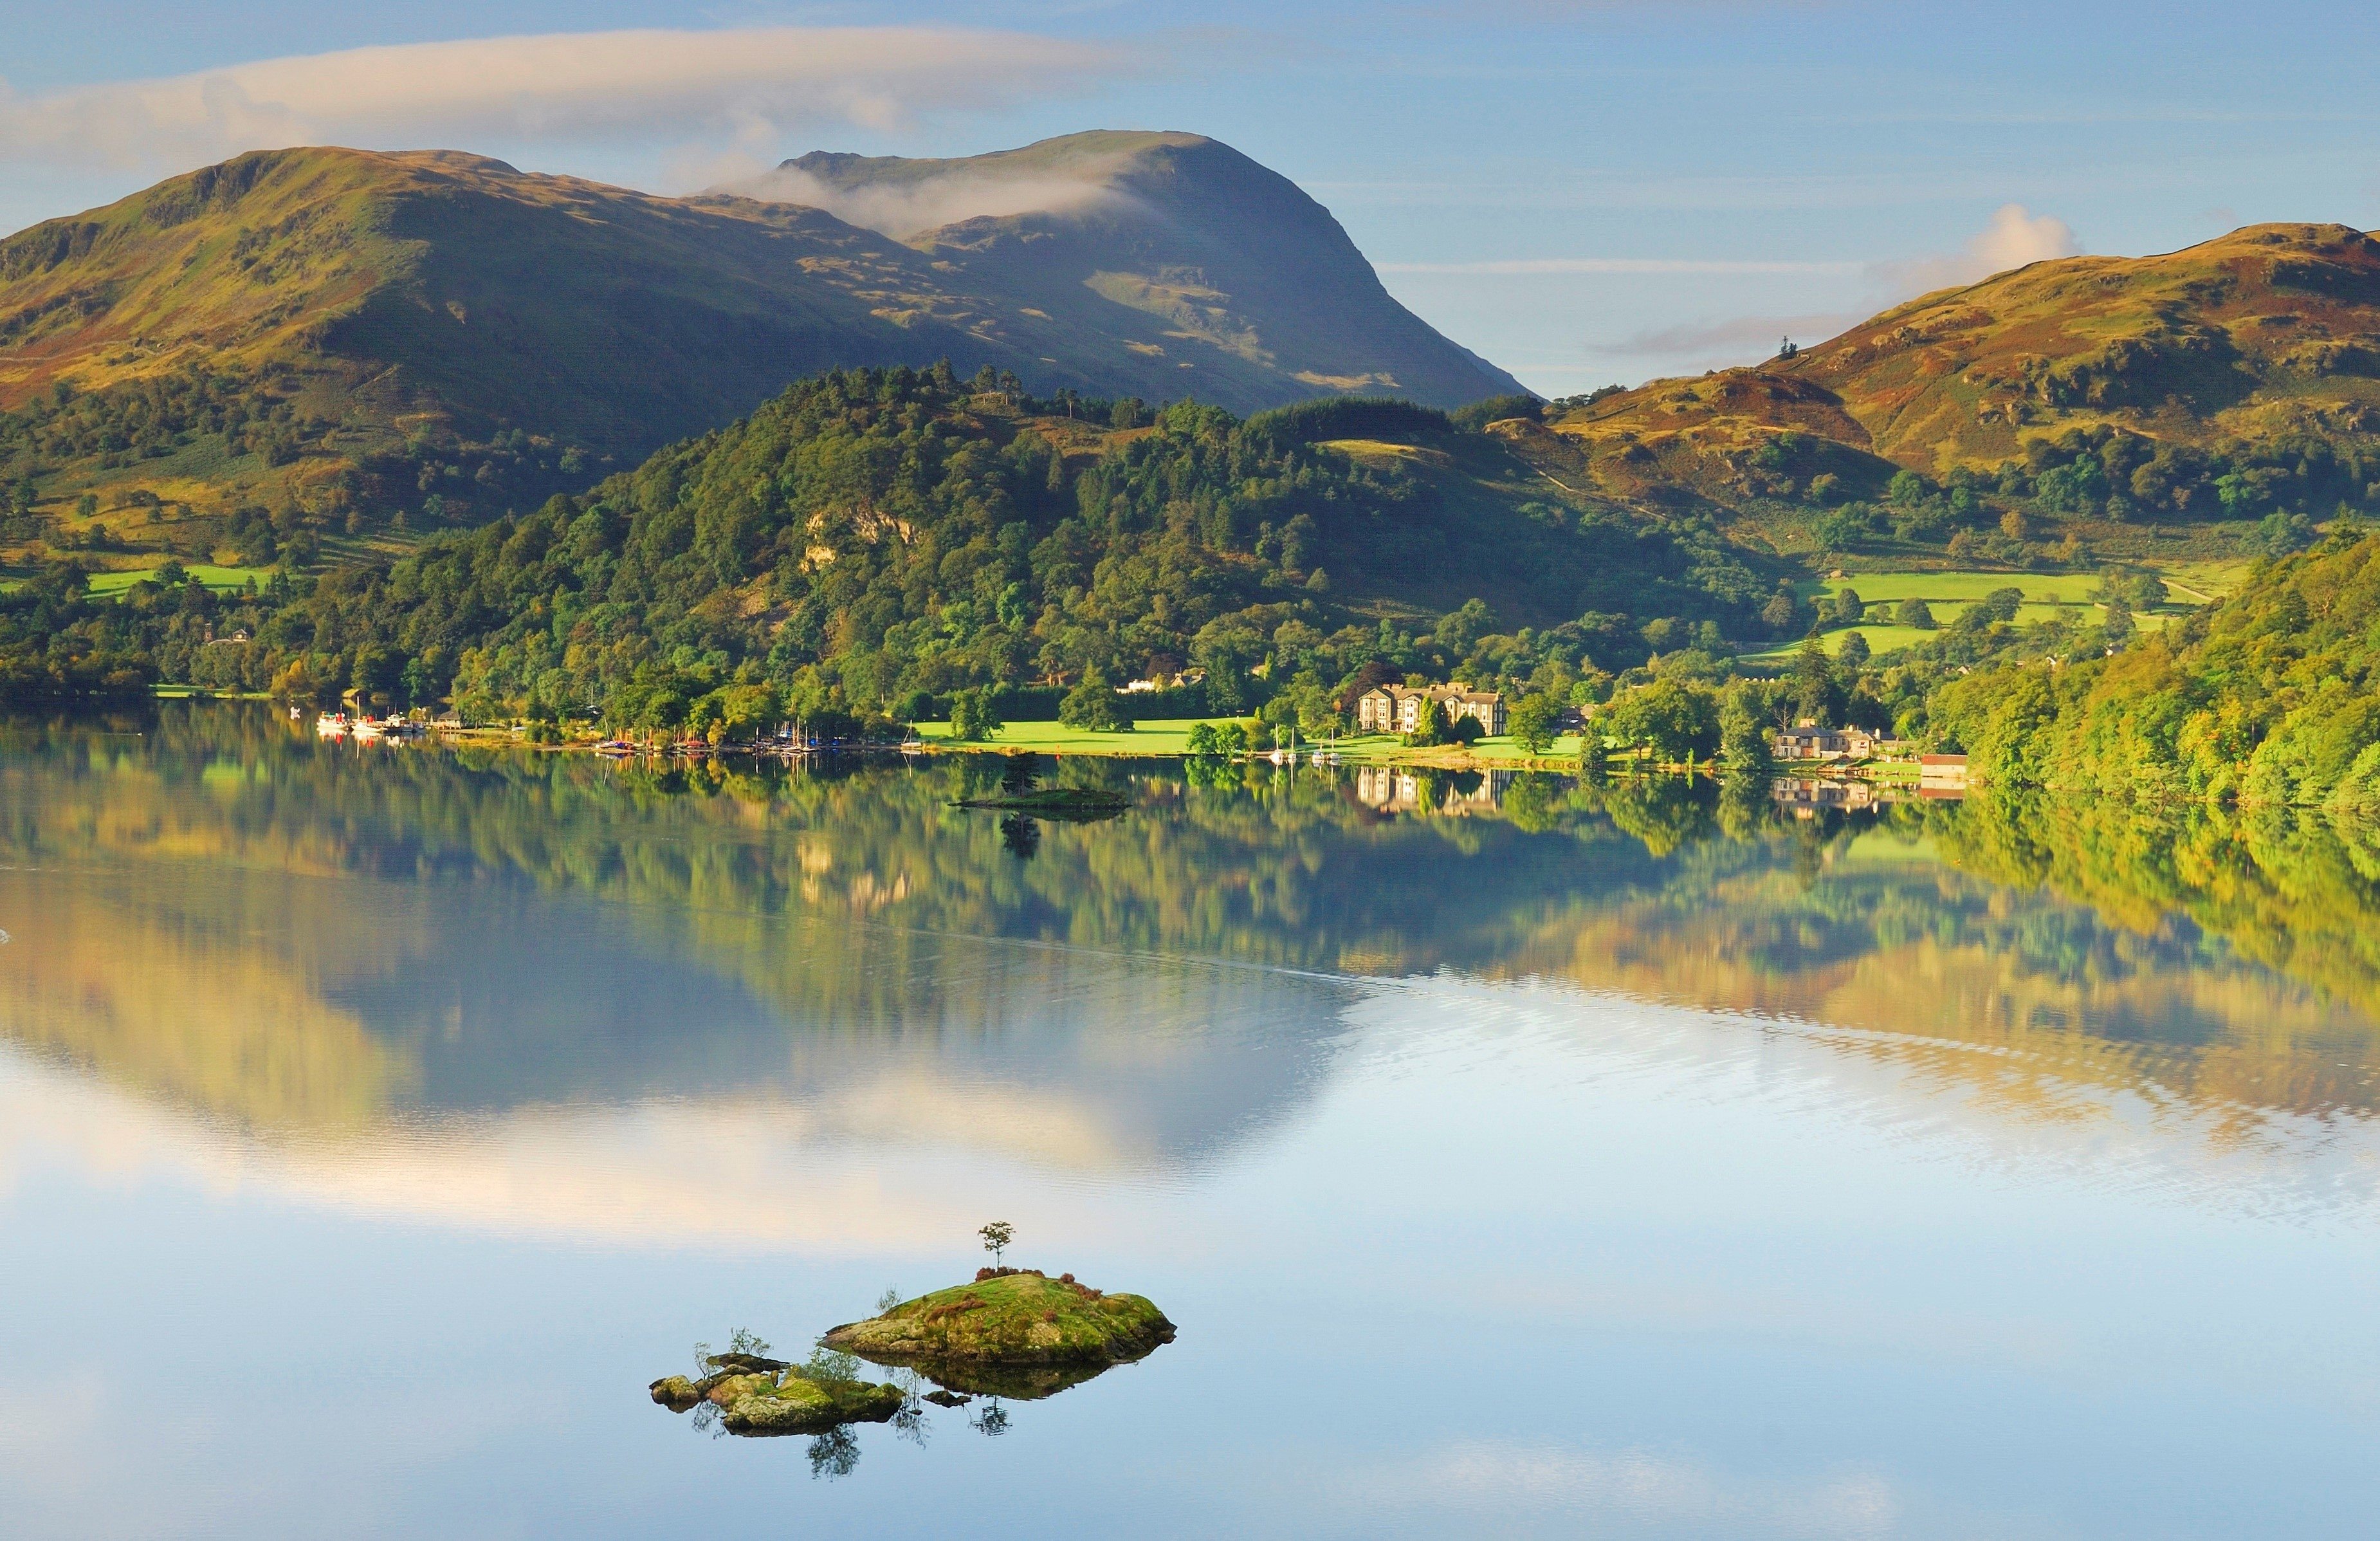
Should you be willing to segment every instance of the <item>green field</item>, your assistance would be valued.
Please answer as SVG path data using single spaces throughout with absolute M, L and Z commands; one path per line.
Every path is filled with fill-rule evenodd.
M 2090 597 L 2102 582 L 2099 575 L 2088 573 L 2026 573 L 1973 570 L 1927 571 L 1890 570 L 1852 573 L 1803 586 L 1805 598 L 1834 597 L 1847 588 L 1856 592 L 1864 603 L 1897 605 L 1909 598 L 1924 598 L 1939 626 L 1949 626 L 1972 605 L 1998 590 L 2014 586 L 2024 595 L 2016 622 L 2028 627 L 2058 618 L 2061 600 L 2070 618 L 2080 610 L 2097 611 Z M 2159 569 L 2171 583 L 2187 586 L 2192 593 L 2175 588 L 2168 605 L 2134 618 L 2142 630 L 2154 630 L 2201 603 L 2192 593 L 2218 597 L 2243 578 L 2248 564 L 2236 562 L 2201 562 Z M 1873 654 L 1916 646 L 1934 633 L 1895 624 L 1870 624 L 1827 631 L 1819 640 L 1829 655 L 1840 651 L 1843 639 L 1855 630 L 1865 638 Z M 1773 661 L 1791 656 L 1801 646 L 1799 640 L 1746 657 L 1747 662 Z
M 2207 560 L 2146 564 L 2161 573 L 2182 599 L 2203 594 L 2208 600 L 2223 597 L 2242 583 L 2253 563 L 2244 557 L 2226 560 Z
M 1178 756 L 1184 754 L 1187 733 L 1199 718 L 1139 722 L 1133 732 L 1099 732 L 1070 728 L 1055 722 L 1008 723 L 989 740 L 973 746 L 990 752 L 1026 750 L 1055 754 Z M 1319 748 L 1332 749 L 1345 764 L 1378 763 L 1442 753 L 1451 751 L 1411 751 L 1394 735 L 1347 735 L 1325 745 L 1301 738 L 1299 747 L 1302 757 Z M 1471 757 L 1487 764 L 1529 758 L 1509 737 L 1484 739 L 1470 746 Z M 947 722 L 917 724 L 918 737 L 930 744 L 951 744 Z M 1558 740 L 1549 753 L 1555 757 L 1573 757 L 1579 752 L 1579 736 L 1572 733 Z M 1267 735 L 1258 752 L 1269 752 L 1271 742 Z M 1237 719 L 1206 719 L 1219 724 Z
M 1184 753 L 1184 740 L 1197 718 L 1139 722 L 1132 732 L 1098 732 L 1070 728 L 1053 721 L 1010 723 L 977 747 L 997 751 L 1030 750 L 1055 753 L 1092 753 L 1116 755 L 1179 755 Z M 951 728 L 946 721 L 917 724 L 917 736 L 930 743 L 949 743 Z
M 1853 588 L 1866 603 L 1888 602 L 1895 604 L 1911 597 L 1924 598 L 1931 605 L 1972 603 L 2005 587 L 2017 587 L 2029 602 L 2045 603 L 2060 598 L 2070 604 L 2086 604 L 2102 581 L 2098 575 L 2087 573 L 2038 574 L 1998 571 L 1957 570 L 1855 572 L 1840 579 L 1829 579 L 1818 587 L 1830 595 Z
M 1938 628 L 1932 631 L 1896 625 L 1871 624 L 1828 630 L 1818 637 L 1821 647 L 1829 656 L 1839 653 L 1845 637 L 1856 631 L 1866 639 L 1871 654 L 1879 655 L 1894 650 L 1913 646 L 1940 633 Z M 2184 605 L 2135 616 L 2135 624 L 2141 631 L 2155 631 L 2192 607 Z M 2030 626 L 2056 618 L 2058 606 L 2028 604 L 2019 607 L 2017 624 Z M 1800 651 L 1800 639 L 1763 652 L 1743 655 L 1746 662 L 1771 662 L 1789 659 Z M 1946 626 L 1966 606 L 1961 604 L 1935 604 L 1928 600 L 1937 621 Z M 2067 606 L 2067 614 L 2073 617 L 2081 606 Z
M 185 567 L 190 577 L 211 590 L 224 592 L 240 589 L 252 580 L 261 588 L 273 571 L 268 568 L 240 568 L 191 564 Z M 89 593 L 97 597 L 120 596 L 141 580 L 153 576 L 155 569 L 104 572 L 92 575 L 89 581 Z

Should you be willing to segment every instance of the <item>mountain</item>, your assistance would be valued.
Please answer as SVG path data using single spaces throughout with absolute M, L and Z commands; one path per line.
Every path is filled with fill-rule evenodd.
M 2380 242 L 2342 225 L 2262 225 L 2168 255 L 2133 259 L 2090 256 L 2043 262 L 1896 306 L 1824 344 L 1750 367 L 1654 383 L 1564 410 L 1549 424 L 1601 488 L 1628 495 L 1681 490 L 1727 503 L 1805 495 L 1812 479 L 1832 473 L 1838 495 L 1875 495 L 1901 469 L 1937 483 L 1994 484 L 2011 467 L 2022 479 L 2091 456 L 2089 510 L 2059 492 L 2044 513 L 2232 518 L 2278 508 L 2327 515 L 2338 502 L 2365 503 L 2380 441 Z M 2216 490 L 2225 474 L 2273 472 L 2249 508 Z
M 1323 392 L 1391 394 L 1446 408 L 1523 389 L 1513 378 L 1445 339 L 1389 296 L 1336 219 L 1288 180 L 1219 141 L 1186 133 L 1087 132 L 1044 141 L 1020 150 L 951 161 L 808 153 L 737 190 L 819 205 L 900 238 L 935 262 L 954 266 L 983 290 L 1025 299 L 1041 328 L 1016 328 L 1020 343 L 1045 333 L 1057 340 L 1041 351 L 1087 361 L 1129 351 L 1140 366 L 1185 370 L 1199 397 L 1242 411 Z M 1131 383 L 1120 375 L 1101 383 L 1118 395 Z
M 1043 180 L 1062 210 L 1012 209 L 896 239 L 814 206 L 722 193 L 666 199 L 459 153 L 306 149 L 243 154 L 85 214 L 39 225 L 0 242 L 0 468 L 64 536 L 87 537 L 93 523 L 203 521 L 253 503 L 285 522 L 481 518 L 639 460 L 662 444 L 731 422 L 793 380 L 830 367 L 953 361 L 961 373 L 1009 370 L 1033 389 L 1158 399 L 1194 395 L 1244 410 L 1360 385 L 1450 404 L 1513 386 L 1395 304 L 1330 215 L 1285 181 L 1217 143 L 1183 135 L 1080 136 L 991 161 L 1062 171 Z M 929 164 L 805 158 L 837 192 L 982 179 Z M 69 512 L 88 492 L 96 513 Z

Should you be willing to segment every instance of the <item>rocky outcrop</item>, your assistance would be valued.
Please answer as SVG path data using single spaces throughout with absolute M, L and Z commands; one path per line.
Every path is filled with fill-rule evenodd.
M 826 1346 L 883 1364 L 921 1365 L 948 1385 L 943 1366 L 960 1372 L 960 1379 L 977 1378 L 966 1372 L 1025 1367 L 1099 1367 L 1141 1357 L 1175 1337 L 1175 1327 L 1148 1298 L 1110 1293 L 1077 1283 L 1070 1274 L 1054 1280 L 1035 1270 L 985 1270 L 974 1283 L 942 1290 L 896 1305 L 877 1317 L 832 1328 L 822 1339 Z
M 715 1372 L 698 1380 L 677 1375 L 652 1382 L 650 1390 L 653 1401 L 681 1413 L 705 1402 L 719 1408 L 722 1426 L 739 1435 L 816 1434 L 844 1424 L 888 1421 L 900 1412 L 906 1395 L 898 1386 L 815 1376 L 779 1362 L 746 1355 L 722 1355 L 710 1360 Z

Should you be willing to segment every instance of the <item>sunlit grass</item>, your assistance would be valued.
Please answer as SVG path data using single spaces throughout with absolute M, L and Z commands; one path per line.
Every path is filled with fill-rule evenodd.
M 225 567 L 204 564 L 189 564 L 185 569 L 191 578 L 212 591 L 225 592 L 242 589 L 252 580 L 261 588 L 271 575 L 270 568 Z M 104 572 L 91 576 L 88 592 L 95 597 L 119 597 L 142 579 L 153 577 L 158 569 Z
M 1829 579 L 1823 587 L 1833 594 L 1846 588 L 1855 590 L 1864 601 L 1894 603 L 1913 597 L 1926 600 L 1929 604 L 1978 601 L 2001 589 L 2016 587 L 2029 602 L 2040 603 L 2061 598 L 2071 604 L 2086 603 L 2102 581 L 2098 575 L 2086 573 L 2044 574 L 1975 570 L 1853 572 L 1841 579 Z

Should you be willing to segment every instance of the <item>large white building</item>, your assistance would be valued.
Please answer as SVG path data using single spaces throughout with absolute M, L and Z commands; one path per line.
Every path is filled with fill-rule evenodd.
M 1359 697 L 1356 705 L 1358 728 L 1361 731 L 1411 733 L 1418 727 L 1425 703 L 1442 704 L 1451 717 L 1468 717 L 1479 723 L 1483 735 L 1497 736 L 1506 732 L 1506 706 L 1500 691 L 1475 691 L 1463 682 L 1418 688 L 1400 685 L 1381 685 Z

